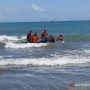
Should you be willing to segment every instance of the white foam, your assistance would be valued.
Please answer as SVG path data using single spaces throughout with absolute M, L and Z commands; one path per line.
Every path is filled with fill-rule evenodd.
M 88 59 L 84 58 L 80 58 L 74 59 L 76 58 L 62 57 L 59 57 L 55 58 L 49 58 L 51 59 L 47 58 L 37 58 L 39 59 L 35 58 L 21 58 L 17 59 L 19 58 L 13 59 L 1 59 L 0 61 L 0 65 L 37 65 L 37 66 L 41 65 L 44 66 L 42 65 L 53 66 L 60 65 L 73 64 L 77 64 L 90 62 L 90 59 L 86 58 Z
M 5 47 L 6 48 L 15 48 L 13 49 L 23 48 L 36 47 L 40 47 L 48 45 L 49 44 L 43 43 L 19 43 L 22 42 L 24 40 L 25 42 L 26 36 L 21 36 L 20 38 L 16 36 L 9 36 L 3 35 L 1 36 L 0 37 L 0 42 L 2 42 L 6 44 Z
M 88 49 L 83 49 L 83 52 L 87 54 L 90 54 L 90 50 Z
M 25 36 L 21 36 L 20 38 L 16 36 L 12 36 L 2 35 L 0 37 L 0 42 L 13 42 L 24 39 L 27 37 Z
M 10 42 L 6 44 L 5 47 L 6 48 L 15 48 L 13 49 L 23 48 L 36 47 L 40 47 L 47 46 L 49 44 L 47 43 L 12 43 Z

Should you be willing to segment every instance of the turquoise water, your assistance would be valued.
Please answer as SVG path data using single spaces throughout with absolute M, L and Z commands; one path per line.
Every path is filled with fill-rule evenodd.
M 68 35 L 76 34 L 77 36 L 77 34 L 81 35 L 90 34 L 90 21 L 59 21 L 57 22 L 23 22 L 9 23 L 0 23 L 0 34 L 13 35 L 17 35 L 15 34 L 20 35 L 24 35 L 28 33 L 28 31 L 32 30 L 33 32 L 37 32 L 38 34 L 44 29 L 45 29 L 51 34 L 56 34 L 56 35 L 60 33 L 65 35 L 69 34 Z
M 76 86 L 73 88 L 70 87 L 69 84 L 74 83 L 74 85 L 79 84 L 90 84 L 90 21 L 65 21 L 61 22 L 57 21 L 59 22 L 25 22 L 5 23 L 0 23 L 0 90 L 73 90 L 71 89 L 78 90 L 90 90 L 90 86 Z M 38 36 L 42 30 L 46 29 L 49 34 L 53 34 L 57 39 L 57 35 L 62 34 L 64 37 L 64 42 L 46 43 L 39 43 L 35 44 L 31 43 L 23 43 L 25 42 L 27 33 L 31 30 L 38 33 Z

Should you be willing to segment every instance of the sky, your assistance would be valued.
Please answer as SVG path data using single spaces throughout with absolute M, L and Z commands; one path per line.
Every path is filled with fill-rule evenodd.
M 90 0 L 0 0 L 0 22 L 29 22 L 46 21 L 66 21 L 83 20 L 90 20 Z

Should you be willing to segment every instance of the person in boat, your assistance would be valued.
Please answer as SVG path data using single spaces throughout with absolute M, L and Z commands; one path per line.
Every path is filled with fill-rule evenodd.
M 62 41 L 63 41 L 63 36 L 60 34 L 57 39 L 56 41 L 59 41 L 57 42 Z
M 48 34 L 46 30 L 45 30 L 41 32 L 41 42 L 45 42 L 45 43 L 49 41 L 48 36 Z
M 32 38 L 32 43 L 38 43 L 38 38 L 37 33 L 35 33 Z
M 49 35 L 48 34 L 46 31 L 46 30 L 45 30 L 41 32 L 41 38 L 43 38 Z
M 27 35 L 27 41 L 31 43 L 32 43 L 32 35 L 33 37 L 32 32 L 31 30 Z
M 55 39 L 53 35 L 50 35 L 50 40 L 48 40 L 52 43 L 56 42 L 55 41 Z

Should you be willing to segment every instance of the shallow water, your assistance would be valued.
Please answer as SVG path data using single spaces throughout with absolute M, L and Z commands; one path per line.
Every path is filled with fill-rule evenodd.
M 68 85 L 72 83 L 73 83 L 77 84 L 75 83 L 82 83 L 80 84 L 85 83 L 83 84 L 88 83 L 90 83 L 90 79 L 89 81 L 90 75 L 85 73 L 90 73 L 90 67 L 86 67 L 72 66 L 71 67 L 69 66 L 65 67 L 67 66 L 61 66 L 63 67 L 57 66 L 53 67 L 39 66 L 40 67 L 36 66 L 35 67 L 31 66 L 21 66 L 23 67 L 16 66 L 18 67 L 10 68 L 4 68 L 0 74 L 0 89 L 3 90 L 73 90 L 71 89 L 80 90 L 89 90 L 90 88 L 90 87 L 79 86 L 79 87 L 72 88 Z

